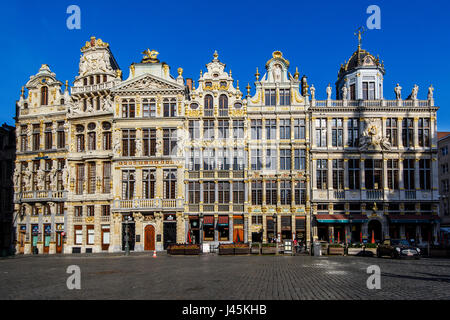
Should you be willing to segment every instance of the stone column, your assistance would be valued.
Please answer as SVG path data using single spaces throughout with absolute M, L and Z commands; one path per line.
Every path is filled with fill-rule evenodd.
M 122 215 L 119 213 L 114 213 L 112 219 L 112 223 L 110 231 L 110 237 L 111 243 L 109 248 L 110 252 L 121 252 L 122 250 L 121 238 L 122 228 L 121 230 L 122 222 Z
M 414 117 L 413 126 L 413 130 L 414 130 L 413 134 L 414 138 L 414 148 L 417 148 L 419 146 L 418 135 L 418 117 Z
M 332 134 L 331 125 L 332 117 L 327 117 L 327 148 L 331 148 L 332 144 Z
M 402 132 L 402 128 L 403 122 L 402 124 L 403 118 L 404 117 L 399 117 L 398 120 L 398 145 L 399 149 L 402 149 L 403 147 Z
M 348 117 L 344 117 L 343 120 L 343 144 L 344 148 L 347 148 L 348 146 Z
M 414 173 L 415 187 L 416 191 L 419 190 L 420 190 L 420 184 L 419 167 L 419 159 L 415 159 L 414 166 Z
M 267 217 L 266 215 L 262 215 L 263 221 L 263 243 L 267 243 Z
M 365 159 L 361 157 L 360 162 L 360 182 L 361 190 L 365 190 L 365 161 L 364 161 Z
M 186 243 L 185 238 L 186 240 L 185 234 L 186 236 L 185 222 L 185 220 L 182 212 L 178 212 L 176 213 L 177 225 L 177 243 Z
M 344 159 L 344 190 L 349 190 L 349 171 L 348 160 L 350 159 Z
M 135 252 L 140 252 L 144 251 L 144 244 L 143 246 L 145 239 L 144 241 L 143 222 L 143 216 L 142 214 L 138 212 L 139 213 L 133 213 L 133 215 L 135 223 L 135 234 L 136 238 L 139 234 L 140 238 L 140 242 L 138 243 L 137 241 L 135 244 Z

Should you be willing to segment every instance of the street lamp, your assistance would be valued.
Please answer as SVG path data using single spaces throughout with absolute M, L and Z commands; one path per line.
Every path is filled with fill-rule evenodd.
M 274 230 L 276 245 L 276 252 L 278 255 L 278 240 L 277 223 L 277 217 L 276 213 L 273 214 L 274 226 Z
M 125 236 L 125 254 L 127 257 L 130 253 L 129 242 L 129 221 L 131 221 L 131 216 L 126 216 L 124 217 L 125 223 L 125 227 L 126 225 L 125 231 L 126 229 Z

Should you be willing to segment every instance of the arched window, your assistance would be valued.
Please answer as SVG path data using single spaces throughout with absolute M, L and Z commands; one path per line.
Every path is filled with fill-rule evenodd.
M 228 116 L 228 99 L 226 95 L 222 94 L 219 98 L 219 116 Z
M 123 99 L 122 102 L 122 117 L 127 118 L 135 118 L 135 100 L 133 99 Z
M 204 105 L 204 115 L 207 116 L 213 116 L 213 98 L 211 95 L 207 95 L 205 96 Z
M 48 87 L 44 86 L 41 89 L 41 105 L 48 105 Z

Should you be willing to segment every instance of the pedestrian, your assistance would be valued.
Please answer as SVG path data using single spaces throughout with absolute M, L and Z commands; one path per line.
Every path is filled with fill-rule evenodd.
M 294 242 L 295 252 L 298 253 L 298 243 L 297 239 L 294 239 Z

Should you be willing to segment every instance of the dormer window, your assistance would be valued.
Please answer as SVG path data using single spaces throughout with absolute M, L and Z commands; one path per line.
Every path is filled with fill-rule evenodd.
M 208 81 L 206 83 L 205 81 L 205 86 L 208 87 L 210 87 L 211 89 L 212 85 L 212 82 Z
M 226 95 L 222 94 L 219 98 L 219 116 L 228 116 L 228 99 Z
M 83 81 L 84 86 L 87 86 L 88 84 L 88 79 L 86 78 L 84 78 Z
M 265 92 L 265 105 L 268 106 L 275 106 L 276 104 L 276 90 L 274 89 L 266 89 Z
M 363 100 L 375 100 L 375 82 L 363 82 Z
M 44 86 L 41 89 L 41 105 L 44 106 L 48 105 L 48 87 Z
M 198 109 L 198 104 L 196 103 L 192 103 L 190 106 L 191 109 L 194 110 Z
M 213 116 L 214 107 L 213 106 L 213 97 L 210 95 L 206 95 L 204 99 L 204 115 L 207 116 Z
M 220 83 L 220 87 L 226 87 L 227 86 L 227 82 L 225 81 L 221 81 Z

